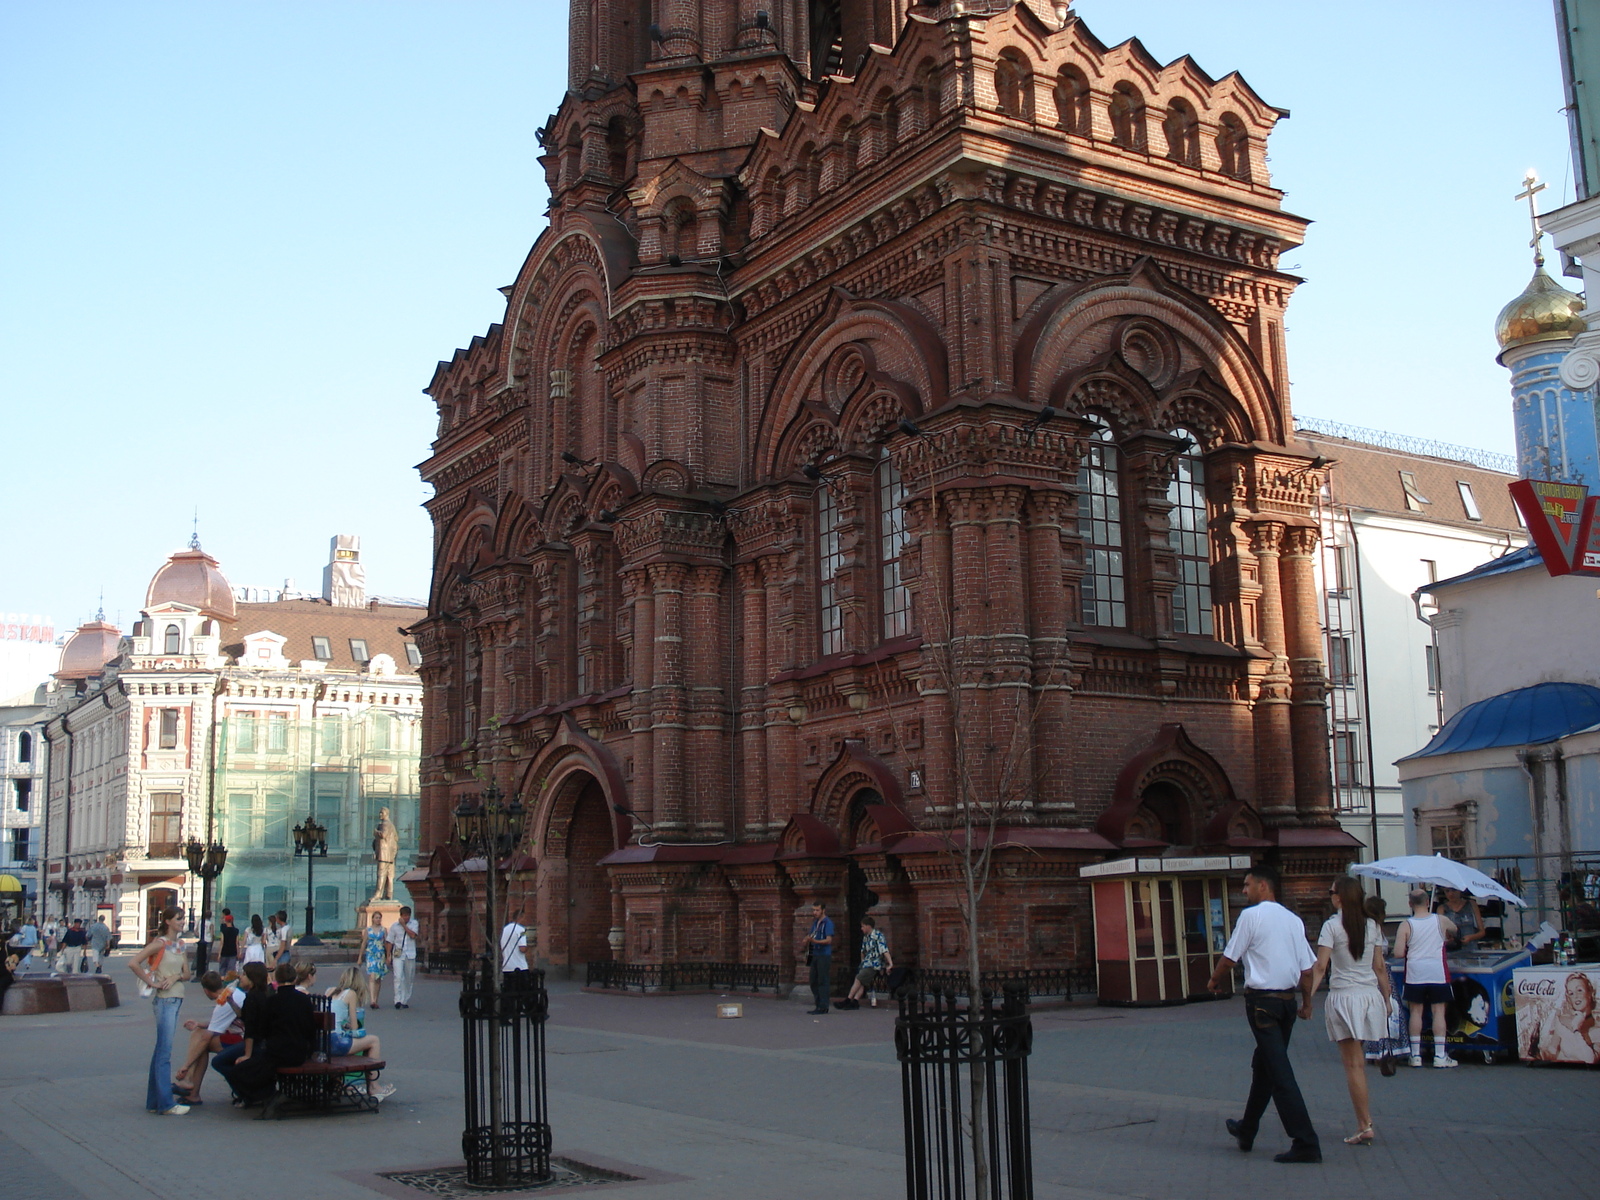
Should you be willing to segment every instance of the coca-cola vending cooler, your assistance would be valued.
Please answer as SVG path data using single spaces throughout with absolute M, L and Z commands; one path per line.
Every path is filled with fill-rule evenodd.
M 1600 965 L 1581 966 L 1528 966 L 1514 971 L 1514 992 L 1519 1055 L 1527 1062 L 1557 1062 L 1593 1065 L 1600 1061 L 1600 1005 L 1596 1005 L 1600 989 Z

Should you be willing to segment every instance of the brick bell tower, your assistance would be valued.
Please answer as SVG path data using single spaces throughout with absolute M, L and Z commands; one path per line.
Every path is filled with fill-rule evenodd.
M 805 906 L 820 898 L 851 919 L 873 912 L 903 963 L 959 966 L 966 947 L 940 831 L 972 796 L 1003 807 L 981 947 L 990 966 L 1064 970 L 1096 961 L 1085 865 L 1137 855 L 1276 857 L 1294 900 L 1352 856 L 1332 817 L 1313 557 L 1322 466 L 1292 450 L 1281 320 L 1295 281 L 1277 263 L 1304 231 L 1267 180 L 1265 141 L 1280 117 L 1236 73 L 1215 79 L 1187 58 L 1161 65 L 1136 40 L 1107 48 L 1064 5 L 883 0 L 573 0 L 568 93 L 538 136 L 552 196 L 549 220 L 508 292 L 506 318 L 439 366 L 429 387 L 440 429 L 421 475 L 434 486 L 435 568 L 429 615 L 417 628 L 425 685 L 423 859 L 406 879 L 435 946 L 467 945 L 482 878 L 448 844 L 454 804 L 492 779 L 529 806 L 529 831 L 511 868 L 535 912 L 539 958 L 548 964 L 736 962 L 795 972 Z

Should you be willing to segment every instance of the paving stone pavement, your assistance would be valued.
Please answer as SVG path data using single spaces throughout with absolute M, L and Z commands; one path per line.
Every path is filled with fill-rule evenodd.
M 1327 1042 L 1320 1015 L 1298 1027 L 1292 1055 L 1326 1153 L 1322 1166 L 1280 1166 L 1270 1159 L 1286 1142 L 1270 1111 L 1253 1154 L 1240 1154 L 1224 1134 L 1222 1120 L 1238 1113 L 1247 1087 L 1250 1039 L 1236 1000 L 1159 1010 L 1110 1009 L 1079 1005 L 1037 1009 L 1031 1075 L 1037 1194 L 1042 1200 L 1228 1197 L 1264 1189 L 1312 1188 L 1324 1195 L 1485 1200 L 1547 1192 L 1576 1196 L 1600 1194 L 1600 1070 L 1467 1065 L 1455 1071 L 1412 1070 L 1370 1080 L 1379 1142 L 1352 1150 L 1338 1140 L 1354 1128 L 1335 1047 Z M 902 1193 L 901 1106 L 890 1009 L 807 1016 L 800 1004 L 745 997 L 742 1020 L 717 1020 L 712 996 L 652 997 L 593 996 L 557 981 L 548 1033 L 551 1114 L 557 1152 L 582 1160 L 587 1154 L 637 1166 L 644 1182 L 584 1191 L 642 1200 L 706 1200 Z M 0 1021 L 0 1200 L 183 1200 L 257 1189 L 263 1179 L 289 1181 L 298 1198 L 373 1200 L 372 1172 L 459 1161 L 461 1093 L 456 983 L 423 978 L 412 1010 L 372 1012 L 397 1093 L 379 1113 L 258 1124 L 229 1106 L 214 1074 L 205 1086 L 209 1102 L 181 1118 L 154 1118 L 141 1107 L 153 1024 L 121 958 L 114 967 L 127 1008 Z

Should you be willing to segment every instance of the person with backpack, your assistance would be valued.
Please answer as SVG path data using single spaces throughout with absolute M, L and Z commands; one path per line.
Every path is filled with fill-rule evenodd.
M 130 963 L 131 972 L 149 989 L 156 1020 L 157 1038 L 150 1065 L 147 1089 L 147 1109 L 162 1115 L 183 1115 L 189 1112 L 188 1106 L 175 1100 L 172 1089 L 171 1052 L 184 992 L 184 982 L 190 975 L 190 965 L 183 948 L 180 911 L 169 906 L 161 911 L 155 935 Z

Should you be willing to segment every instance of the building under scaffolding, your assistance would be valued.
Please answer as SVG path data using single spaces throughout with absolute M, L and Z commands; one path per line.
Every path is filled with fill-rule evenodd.
M 287 911 L 296 930 L 301 928 L 308 899 L 313 903 L 317 934 L 355 929 L 357 907 L 371 896 L 377 876 L 372 842 L 381 809 L 388 808 L 402 847 L 402 870 L 417 842 L 419 713 L 369 709 L 297 721 L 278 714 L 226 716 L 218 725 L 214 790 L 217 832 L 229 849 L 227 866 L 217 885 L 217 904 L 231 910 L 238 925 L 246 924 L 250 915 Z M 327 852 L 312 867 L 314 892 L 308 898 L 305 860 L 295 858 L 293 829 L 310 815 L 326 829 Z

